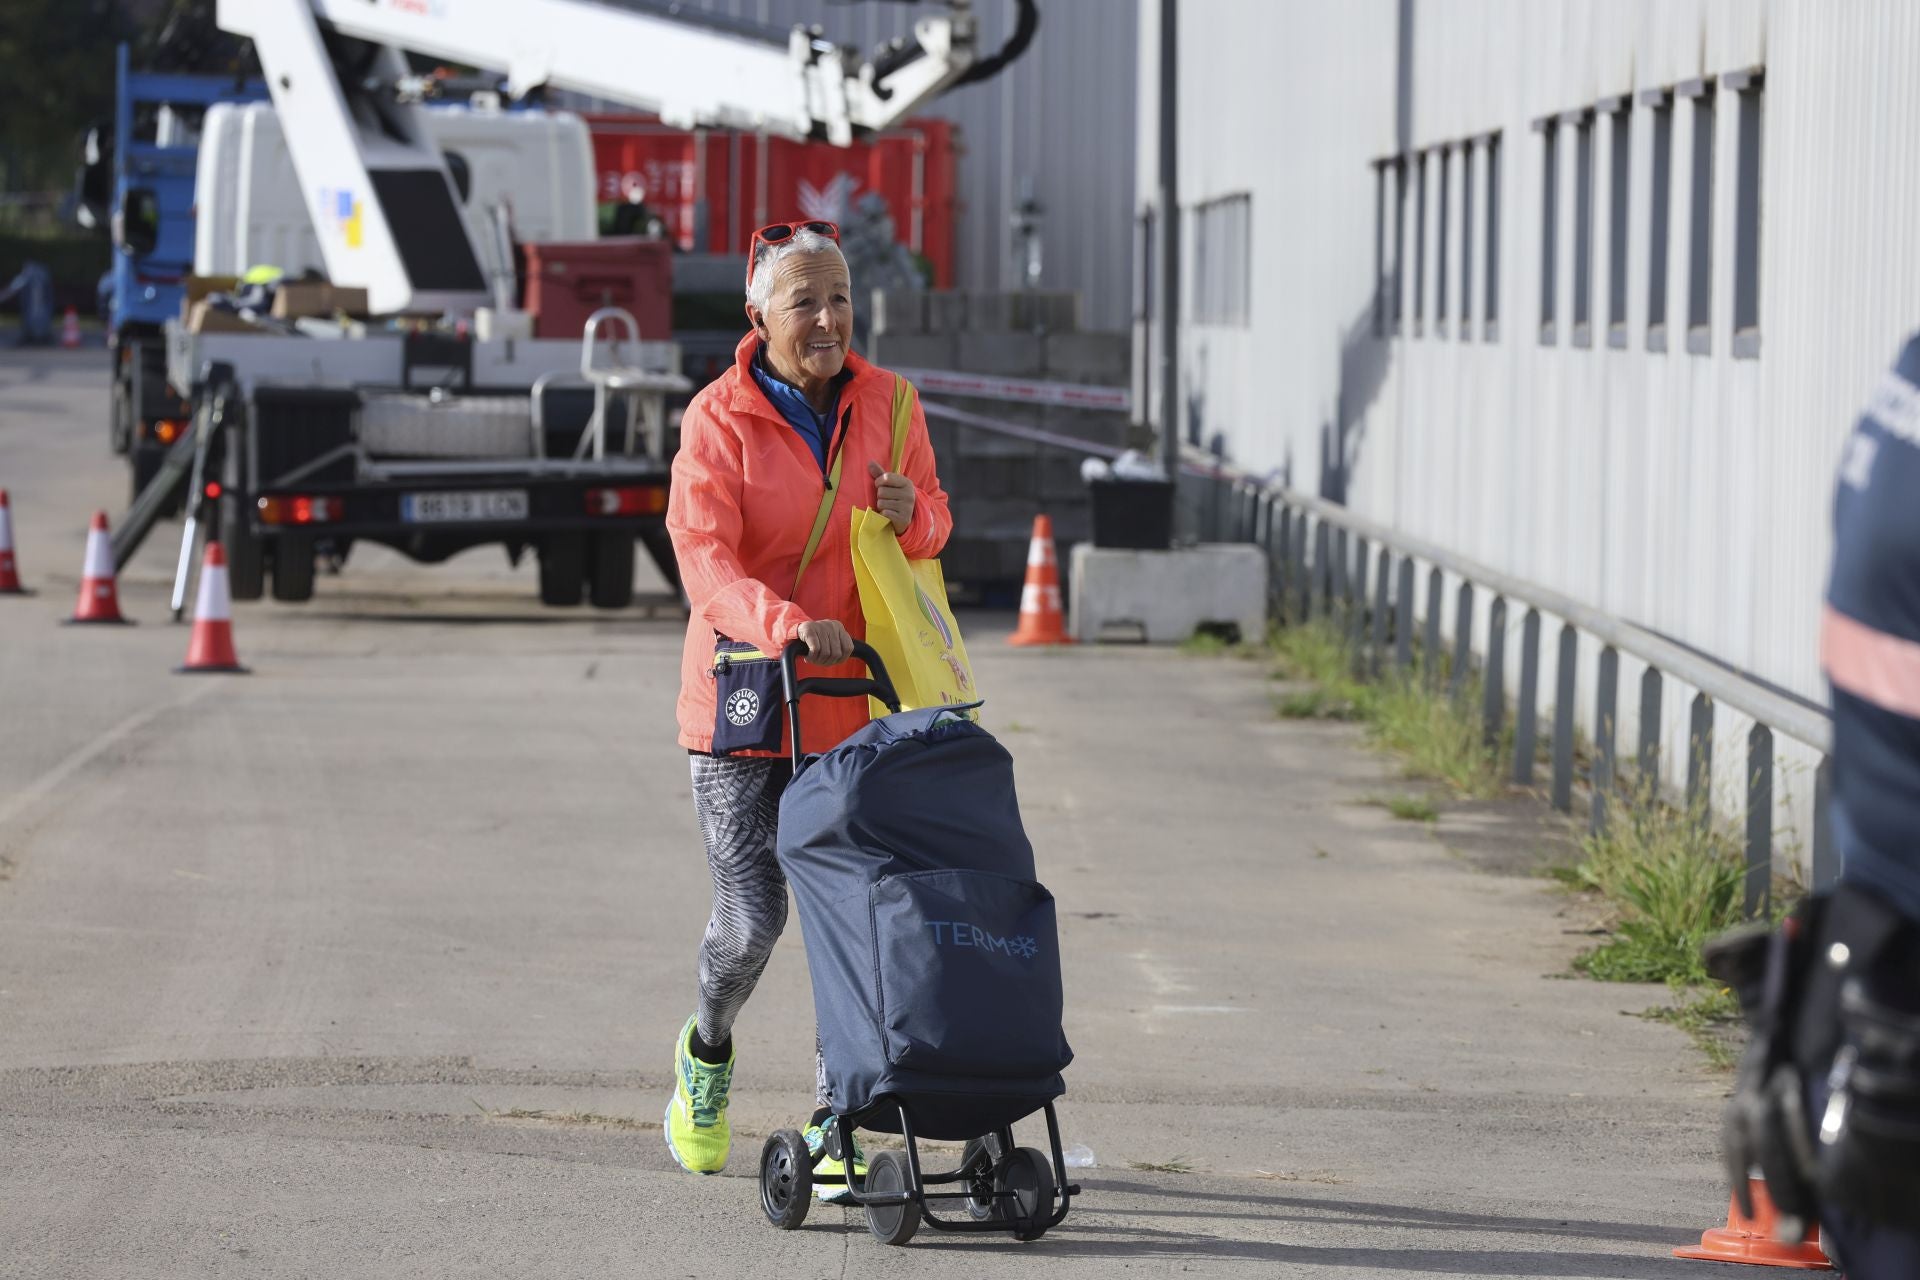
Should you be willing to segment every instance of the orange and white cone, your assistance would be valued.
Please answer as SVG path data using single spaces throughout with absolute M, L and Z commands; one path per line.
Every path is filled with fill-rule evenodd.
M 1819 1224 L 1810 1225 L 1799 1241 L 1777 1239 L 1778 1214 L 1767 1194 L 1764 1179 L 1749 1178 L 1749 1189 L 1755 1213 L 1751 1219 L 1741 1212 L 1737 1196 L 1730 1203 L 1726 1227 L 1704 1231 L 1699 1245 L 1673 1249 L 1677 1258 L 1812 1270 L 1834 1270 L 1821 1245 Z
M 62 326 L 61 345 L 69 350 L 77 348 L 82 344 L 76 308 L 68 307 L 65 312 Z
M 14 551 L 11 524 L 9 498 L 6 489 L 0 489 L 0 595 L 21 595 L 26 594 L 19 577 Z
M 230 584 L 224 549 L 220 542 L 210 540 L 207 545 L 201 570 L 188 655 L 184 665 L 175 669 L 179 674 L 218 673 L 246 674 L 248 670 L 239 663 L 232 633 Z
M 1072 643 L 1066 631 L 1053 533 L 1050 516 L 1042 514 L 1035 517 L 1022 596 L 1017 631 L 1009 639 L 1010 644 L 1021 646 L 1053 645 Z
M 102 512 L 95 512 L 87 540 L 85 564 L 75 613 L 68 621 L 74 624 L 126 624 L 127 620 L 121 615 L 118 603 L 115 570 L 109 538 L 107 516 Z

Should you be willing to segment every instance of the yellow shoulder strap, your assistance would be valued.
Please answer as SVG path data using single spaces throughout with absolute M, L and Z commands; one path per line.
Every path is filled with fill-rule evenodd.
M 823 536 L 832 511 L 840 481 L 843 450 L 835 455 L 812 530 L 801 560 L 790 599 L 797 595 L 798 588 Z
M 915 390 L 910 382 L 896 374 L 892 414 L 892 459 L 890 469 L 894 474 L 901 474 L 905 448 L 911 427 Z

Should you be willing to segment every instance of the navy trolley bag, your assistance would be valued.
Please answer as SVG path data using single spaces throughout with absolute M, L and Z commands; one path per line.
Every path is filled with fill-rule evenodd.
M 795 731 L 795 776 L 781 800 L 777 857 L 795 893 L 808 954 L 829 1094 L 834 1111 L 872 1130 L 900 1132 L 903 1106 L 916 1136 L 952 1140 L 974 1138 L 1010 1125 L 1064 1093 L 1061 1071 L 1073 1057 L 1062 1032 L 1062 988 L 1054 899 L 1035 879 L 1033 852 L 1020 821 L 1010 755 L 986 730 L 951 708 L 896 713 L 877 720 L 822 756 L 802 761 Z M 804 692 L 890 695 L 881 666 L 866 652 L 875 681 L 801 680 L 789 695 L 790 711 Z

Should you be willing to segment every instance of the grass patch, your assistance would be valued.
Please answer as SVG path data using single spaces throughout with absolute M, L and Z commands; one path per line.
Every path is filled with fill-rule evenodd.
M 1183 1156 L 1176 1156 L 1164 1162 L 1144 1161 L 1129 1161 L 1128 1166 L 1131 1170 L 1174 1174 L 1187 1174 L 1195 1171 L 1194 1165 Z
M 1742 1040 L 1740 1033 L 1741 1014 L 1737 998 L 1731 989 L 1716 986 L 1689 999 L 1679 991 L 1680 1002 L 1674 1005 L 1648 1009 L 1639 1017 L 1666 1022 L 1684 1030 L 1717 1070 L 1730 1070 L 1737 1064 Z
M 1226 653 L 1232 646 L 1227 638 L 1215 631 L 1200 630 L 1181 643 L 1180 651 L 1188 656 L 1205 657 L 1215 657 Z
M 1386 809 L 1394 817 L 1403 821 L 1430 823 L 1437 821 L 1440 811 L 1430 798 L 1415 794 L 1397 794 L 1393 795 L 1371 795 L 1362 797 L 1362 803 Z
M 1504 789 L 1500 747 L 1486 745 L 1478 712 L 1481 699 L 1478 681 L 1469 681 L 1458 699 L 1428 688 L 1416 676 L 1395 672 L 1378 682 L 1363 682 L 1354 676 L 1353 654 L 1345 635 L 1324 620 L 1278 631 L 1272 638 L 1278 674 L 1310 686 L 1278 698 L 1275 711 L 1281 718 L 1352 720 L 1364 722 L 1374 743 L 1404 757 L 1409 775 L 1443 782 L 1458 794 L 1472 798 L 1489 798 Z
M 1606 833 L 1582 840 L 1583 859 L 1573 870 L 1580 883 L 1605 895 L 1620 915 L 1610 940 L 1575 961 L 1576 968 L 1602 981 L 1667 982 L 1679 988 L 1709 983 L 1699 951 L 1707 940 L 1743 921 L 1744 866 L 1737 838 L 1712 820 L 1704 801 L 1684 809 L 1664 803 L 1648 784 L 1621 789 L 1609 804 Z

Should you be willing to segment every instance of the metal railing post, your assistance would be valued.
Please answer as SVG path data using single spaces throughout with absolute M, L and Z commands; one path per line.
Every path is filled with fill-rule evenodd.
M 1539 659 L 1541 620 L 1538 610 L 1529 608 L 1524 618 L 1522 630 L 1520 683 L 1518 692 L 1512 778 L 1516 785 L 1527 787 L 1533 786 L 1537 735 Z
M 1832 766 L 1830 757 L 1823 757 L 1816 769 L 1814 779 L 1814 808 L 1811 865 L 1813 888 L 1817 891 L 1831 888 L 1837 881 L 1840 869 L 1837 851 L 1834 846 L 1831 819 L 1832 787 Z
M 1773 803 L 1773 734 L 1767 725 L 1756 723 L 1749 734 L 1747 768 L 1745 909 L 1749 917 L 1758 917 L 1768 910 L 1771 895 Z
M 1347 628 L 1351 667 L 1356 675 L 1364 674 L 1365 666 L 1364 653 L 1367 621 L 1368 563 L 1369 544 L 1365 538 L 1355 538 L 1349 583 Z
M 1425 621 L 1424 648 L 1420 659 L 1424 682 L 1429 689 L 1438 690 L 1441 678 L 1441 618 L 1444 607 L 1444 574 L 1438 566 L 1431 568 L 1428 576 L 1427 607 Z
M 1471 660 L 1471 651 L 1474 588 L 1471 582 L 1463 580 L 1458 590 L 1452 668 L 1449 674 L 1448 695 L 1457 703 L 1463 696 Z
M 1490 604 L 1487 653 L 1483 691 L 1483 739 L 1488 748 L 1497 748 L 1506 710 L 1504 678 L 1507 603 L 1504 597 L 1496 595 Z
M 1392 554 L 1383 546 L 1378 550 L 1375 571 L 1374 600 L 1371 635 L 1371 650 L 1369 668 L 1372 675 L 1376 677 L 1383 671 L 1390 604 L 1389 584 L 1392 566 Z
M 1658 669 L 1650 665 L 1643 672 L 1640 695 L 1638 745 L 1636 764 L 1641 785 L 1647 788 L 1649 796 L 1657 795 L 1660 775 L 1660 745 L 1662 734 L 1663 677 Z
M 1714 724 L 1714 704 L 1708 695 L 1698 692 L 1691 702 L 1686 797 L 1689 814 L 1698 819 L 1703 829 L 1710 823 Z
M 1552 750 L 1552 806 L 1562 812 L 1571 812 L 1572 787 L 1574 767 L 1575 707 L 1578 633 L 1571 623 L 1563 623 L 1559 638 L 1556 677 L 1555 713 Z
M 1404 557 L 1400 560 L 1397 589 L 1395 637 L 1395 660 L 1397 668 L 1404 675 L 1412 662 L 1412 634 L 1414 626 L 1414 581 L 1415 567 L 1411 557 Z
M 1618 653 L 1613 646 L 1607 645 L 1600 652 L 1595 721 L 1595 748 L 1591 779 L 1592 796 L 1590 830 L 1596 836 L 1605 835 L 1609 802 L 1615 784 L 1617 764 L 1615 742 L 1617 713 Z

